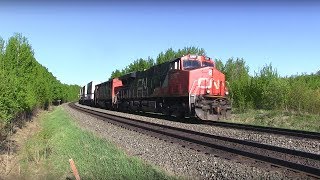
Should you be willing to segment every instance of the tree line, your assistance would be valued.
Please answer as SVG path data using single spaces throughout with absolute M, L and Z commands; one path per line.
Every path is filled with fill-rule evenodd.
M 175 58 L 181 57 L 185 55 L 190 54 L 206 55 L 206 51 L 202 48 L 192 47 L 185 47 L 185 48 L 175 51 L 171 48 L 168 49 L 164 52 L 159 53 L 159 54 L 155 60 L 153 58 L 149 57 L 145 59 L 141 58 L 135 60 L 127 66 L 121 70 L 115 69 L 117 70 L 112 71 L 110 79 L 121 76 L 127 74 L 131 72 L 140 71 L 144 71 L 142 70 L 147 69 L 155 65 L 160 64 L 166 62 Z
M 61 83 L 47 68 L 38 63 L 34 56 L 34 52 L 26 37 L 24 37 L 20 34 L 16 34 L 5 41 L 0 36 L 0 75 L 1 79 L 0 88 L 0 130 L 2 129 L 21 113 L 29 113 L 38 108 L 42 108 L 47 109 L 49 105 L 58 100 L 65 102 L 78 99 L 79 85 L 69 85 Z
M 234 107 L 236 107 L 239 112 L 243 112 L 249 109 L 283 110 L 290 111 L 307 112 L 309 113 L 320 114 L 320 75 L 311 73 L 312 74 L 305 74 L 282 77 L 278 74 L 277 70 L 271 64 L 267 64 L 251 76 L 249 74 L 249 68 L 242 58 L 229 58 L 224 65 L 221 60 L 216 60 L 217 64 L 219 64 L 219 69 L 226 75 L 226 79 L 230 82 L 229 86 Z
M 271 64 L 267 64 L 252 75 L 249 74 L 249 67 L 243 58 L 230 58 L 224 63 L 219 59 L 215 59 L 216 68 L 223 72 L 226 76 L 226 78 L 229 89 L 233 107 L 235 112 L 244 112 L 250 109 L 283 110 L 305 112 L 319 114 L 320 112 L 320 70 L 314 74 L 306 74 L 284 77 L 280 77 L 276 69 Z M 150 57 L 146 59 L 140 58 L 134 61 L 123 69 L 113 71 L 110 78 L 118 77 L 131 72 L 147 69 L 154 65 L 162 63 L 187 54 L 191 54 L 206 55 L 206 51 L 202 48 L 192 47 L 185 47 L 185 48 L 176 50 L 176 51 L 170 48 L 165 51 L 160 53 L 155 60 Z

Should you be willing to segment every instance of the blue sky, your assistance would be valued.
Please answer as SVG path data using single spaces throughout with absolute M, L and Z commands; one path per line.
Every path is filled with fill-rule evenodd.
M 186 46 L 196 46 L 205 49 L 209 57 L 220 58 L 224 62 L 231 57 L 243 57 L 250 68 L 250 75 L 270 62 L 282 76 L 304 73 L 314 73 L 320 69 L 320 6 L 316 4 L 291 5 L 287 4 L 276 5 L 272 4 L 249 4 L 241 5 L 205 3 L 194 6 L 191 2 L 182 5 L 174 4 L 170 6 L 168 3 L 163 5 L 152 4 L 144 5 L 109 4 L 97 3 L 74 6 L 67 4 L 57 4 L 52 6 L 44 4 L 38 6 L 34 5 L 0 5 L 0 36 L 6 40 L 16 32 L 18 32 L 27 37 L 35 52 L 36 59 L 45 66 L 63 83 L 83 85 L 92 80 L 102 82 L 107 80 L 113 70 L 123 68 L 137 58 L 145 58 L 149 56 L 156 58 L 157 54 L 171 47 L 175 49 L 182 48 Z

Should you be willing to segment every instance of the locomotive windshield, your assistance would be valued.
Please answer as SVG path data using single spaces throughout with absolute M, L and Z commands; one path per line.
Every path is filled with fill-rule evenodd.
M 202 63 L 202 67 L 214 67 L 214 64 L 211 62 L 203 61 Z
M 200 68 L 201 66 L 200 61 L 196 60 L 185 60 L 184 59 L 183 64 L 184 69 L 193 69 Z

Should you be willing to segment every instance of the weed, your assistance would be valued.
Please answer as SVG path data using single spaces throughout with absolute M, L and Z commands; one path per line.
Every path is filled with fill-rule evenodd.
M 320 132 L 320 116 L 315 114 L 305 113 L 290 111 L 268 110 L 248 110 L 247 112 L 239 114 L 234 114 L 232 119 L 229 119 L 233 122 L 249 124 L 264 126 L 276 127 L 283 128 L 310 131 Z
M 168 176 L 163 172 L 154 167 L 146 164 L 137 158 L 133 157 L 129 157 L 123 152 L 118 150 L 113 144 L 95 136 L 94 134 L 80 129 L 69 117 L 60 106 L 42 121 L 42 129 L 39 133 L 26 143 L 24 150 L 25 154 L 23 170 L 27 176 L 28 179 L 49 179 L 66 178 L 70 172 L 69 162 L 68 160 L 72 158 L 74 160 L 80 175 L 82 179 L 173 179 L 173 177 Z

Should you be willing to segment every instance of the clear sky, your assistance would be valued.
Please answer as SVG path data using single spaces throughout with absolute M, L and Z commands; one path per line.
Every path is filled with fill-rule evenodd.
M 282 76 L 304 73 L 314 73 L 320 70 L 320 4 L 308 2 L 304 4 L 295 2 L 294 4 L 284 3 L 242 3 L 212 3 L 199 1 L 196 5 L 191 2 L 183 3 L 183 1 L 170 4 L 169 1 L 164 3 L 132 4 L 124 3 L 106 3 L 96 2 L 89 4 L 81 3 L 77 5 L 59 3 L 55 4 L 20 4 L 16 3 L 0 5 L 0 36 L 6 40 L 16 32 L 20 33 L 28 39 L 34 50 L 37 61 L 47 67 L 62 83 L 83 85 L 92 80 L 100 82 L 106 81 L 113 70 L 123 68 L 137 58 L 146 58 L 150 56 L 155 59 L 158 53 L 171 47 L 175 49 L 182 48 L 186 46 L 196 46 L 205 49 L 209 57 L 220 58 L 224 62 L 231 57 L 243 57 L 250 68 L 250 75 L 266 64 L 272 63 Z

